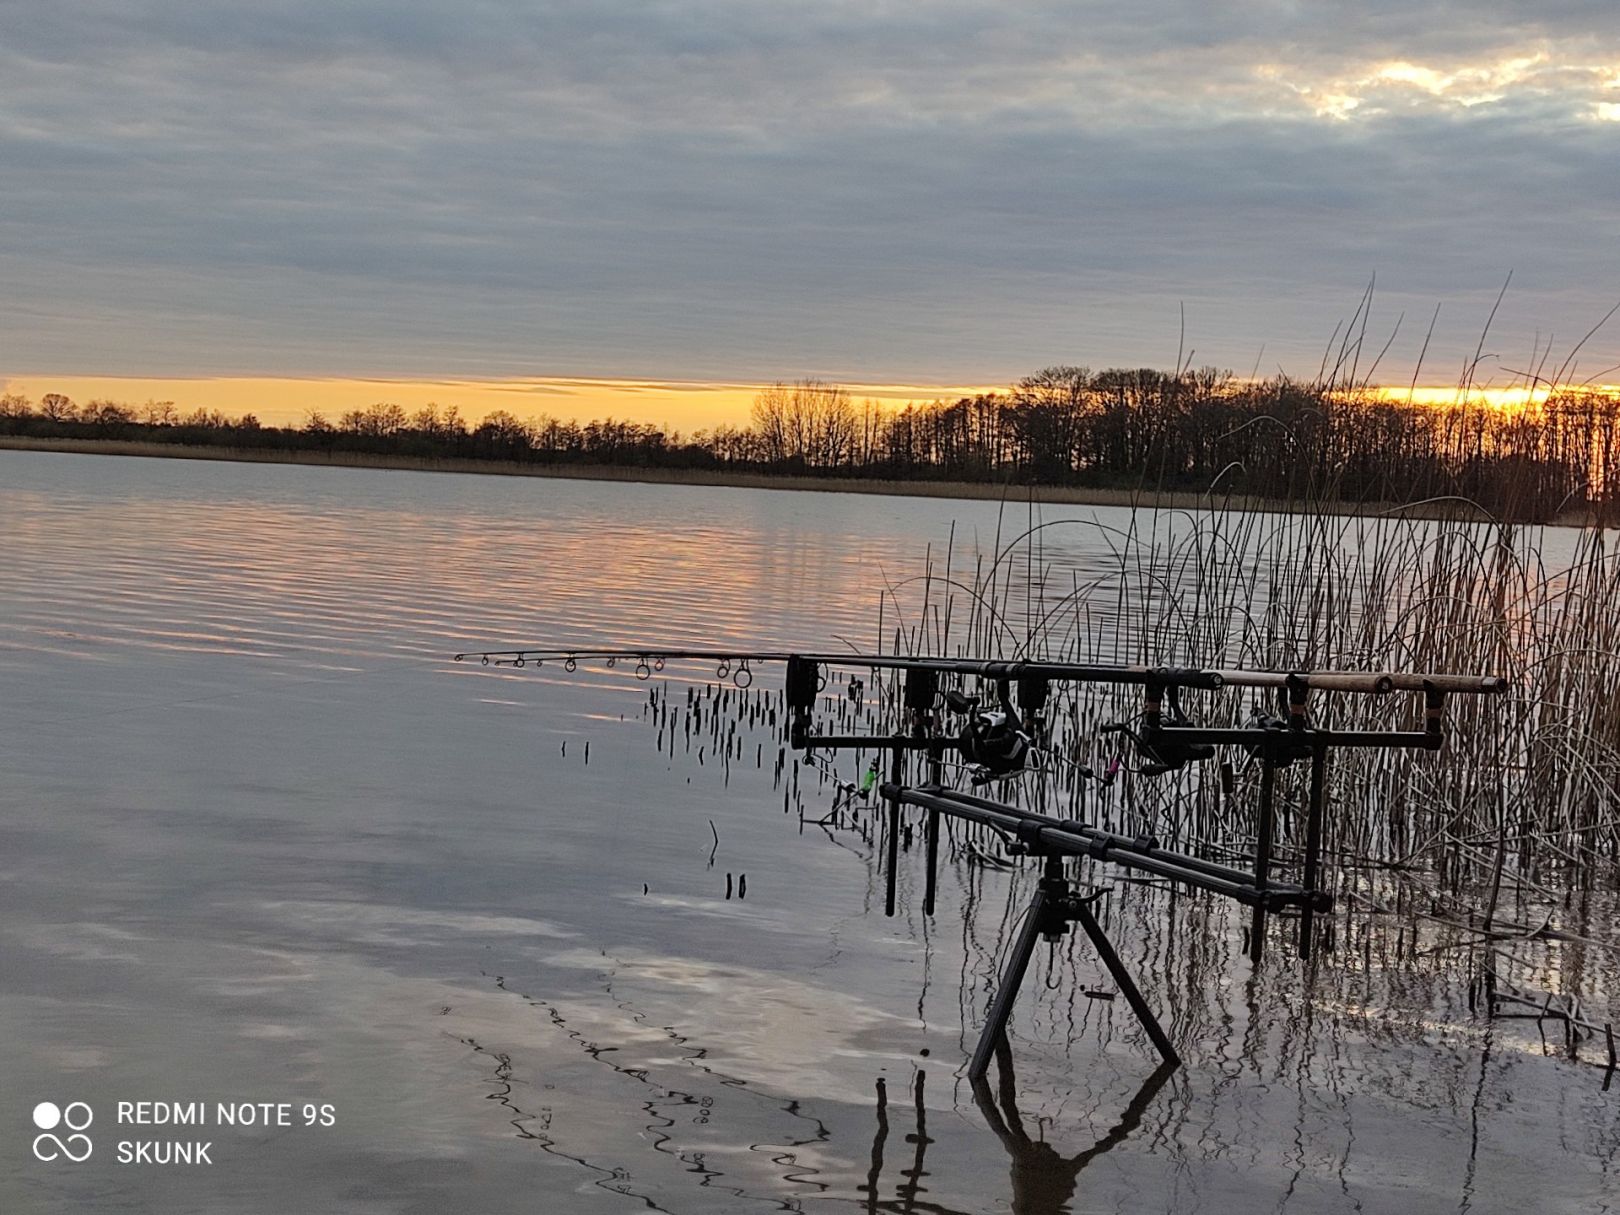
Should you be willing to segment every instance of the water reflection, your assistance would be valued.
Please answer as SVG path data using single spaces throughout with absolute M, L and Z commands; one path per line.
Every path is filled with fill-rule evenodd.
M 1585 890 L 1553 921 L 1569 933 L 1487 941 L 1390 875 L 1374 875 L 1334 923 L 1337 950 L 1306 970 L 1281 957 L 1257 972 L 1242 959 L 1241 921 L 1202 900 L 1120 882 L 1103 907 L 1107 928 L 1189 1062 L 1174 1085 L 1150 1073 L 1154 1052 L 1125 1012 L 1074 995 L 1106 979 L 1077 942 L 1038 956 L 1012 1025 L 1019 1077 L 1003 1064 L 987 1097 L 953 1078 L 981 1023 L 1032 875 L 976 863 L 974 838 L 948 837 L 937 918 L 920 916 L 921 868 L 904 852 L 899 917 L 884 918 L 872 816 L 858 805 L 823 823 L 833 787 L 821 772 L 779 761 L 766 683 L 719 706 L 711 671 L 696 673 L 689 733 L 683 682 L 656 681 L 671 708 L 653 716 L 648 687 L 621 673 L 466 670 L 440 660 L 475 643 L 551 637 L 787 645 L 872 637 L 880 587 L 906 579 L 955 513 L 958 575 L 972 547 L 994 548 L 997 506 L 638 487 L 0 455 L 0 845 L 0 1069 L 10 1091 L 89 1098 L 311 1095 L 344 1111 L 334 1138 L 257 1144 L 183 1194 L 159 1176 L 38 1174 L 0 1153 L 0 1210 L 423 1211 L 860 1209 L 919 1212 L 1076 1209 L 1589 1211 L 1613 1201 L 1620 1122 L 1590 1038 L 1573 1064 L 1565 1024 L 1485 1020 L 1468 998 L 1484 957 L 1522 990 L 1579 998 L 1583 1017 L 1606 1022 L 1618 989 L 1611 894 Z M 1055 576 L 1035 597 L 1048 607 L 1105 575 L 1111 553 L 1083 519 L 1041 532 Z M 1502 915 L 1534 928 L 1547 914 L 1528 886 L 1503 892 Z M 1100 798 L 1085 809 L 1121 826 L 1132 807 Z M 748 875 L 747 901 L 724 899 L 726 874 Z
M 1003 1039 L 994 1053 L 998 1079 L 994 1093 L 987 1078 L 980 1078 L 973 1086 L 974 1100 L 985 1120 L 1011 1158 L 1011 1189 L 1013 1209 L 1019 1215 L 1057 1215 L 1068 1210 L 1081 1172 L 1097 1158 L 1113 1149 L 1138 1129 L 1152 1100 L 1180 1068 L 1165 1063 L 1151 1073 L 1124 1109 L 1117 1123 L 1091 1145 L 1066 1156 L 1040 1135 L 1031 1139 L 1019 1110 L 1016 1080 L 1009 1046 Z
M 1179 1069 L 1165 1064 L 1153 1071 L 1125 1105 L 1116 1123 L 1092 1144 L 1073 1152 L 1063 1151 L 1045 1137 L 1046 1126 L 1040 1124 L 1032 1137 L 1021 1111 L 1010 1049 L 1004 1041 L 995 1053 L 997 1080 L 994 1090 L 986 1077 L 976 1081 L 972 1089 L 973 1101 L 990 1131 L 1005 1150 L 1010 1161 L 1009 1197 L 1012 1211 L 1019 1215 L 1062 1215 L 1070 1210 L 1081 1173 L 1098 1158 L 1115 1148 L 1140 1128 L 1150 1104 Z M 906 1148 L 891 1165 L 886 1158 L 891 1131 L 887 1080 L 881 1076 L 875 1081 L 875 1123 L 869 1167 L 860 1190 L 865 1211 L 958 1213 L 971 1210 L 930 1195 L 927 1151 L 937 1141 L 928 1134 L 928 1108 L 925 1096 L 927 1070 L 919 1067 L 911 1076 L 909 1092 L 913 1129 L 903 1137 Z M 884 1169 L 898 1166 L 898 1180 L 885 1187 Z M 1056 1133 L 1075 1134 L 1069 1127 L 1053 1127 Z

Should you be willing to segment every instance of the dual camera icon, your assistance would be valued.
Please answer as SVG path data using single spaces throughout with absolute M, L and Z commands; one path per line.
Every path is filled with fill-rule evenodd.
M 63 1108 L 47 1100 L 36 1105 L 32 1114 L 34 1124 L 42 1132 L 33 1140 L 33 1151 L 37 1159 L 47 1162 L 61 1159 L 80 1164 L 90 1158 L 93 1146 L 89 1137 L 83 1133 L 93 1122 L 93 1112 L 88 1104 L 74 1101 Z M 58 1127 L 70 1132 L 64 1136 L 57 1134 Z

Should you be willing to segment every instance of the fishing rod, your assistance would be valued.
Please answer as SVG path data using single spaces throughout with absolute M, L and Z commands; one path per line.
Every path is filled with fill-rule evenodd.
M 1223 686 L 1221 673 L 1184 668 L 1080 664 L 1039 661 L 869 655 L 858 652 L 823 653 L 702 649 L 585 649 L 529 648 L 508 650 L 468 652 L 453 655 L 457 663 L 476 657 L 484 665 L 522 667 L 560 661 L 571 674 L 581 661 L 603 660 L 610 669 L 620 661 L 635 660 L 638 679 L 663 670 L 668 661 L 697 660 L 716 661 L 716 678 L 737 680 L 739 688 L 750 686 L 752 662 L 808 662 L 818 665 L 904 671 L 924 669 L 937 672 L 991 679 L 1033 677 L 1080 682 L 1138 684 L 1157 681 L 1166 685 L 1214 689 Z
M 727 668 L 718 678 L 736 677 L 751 662 L 784 662 L 795 658 L 827 665 L 893 670 L 927 669 L 988 678 L 1017 677 L 1024 674 L 1087 682 L 1145 683 L 1156 680 L 1162 684 L 1213 689 L 1222 687 L 1283 688 L 1301 680 L 1308 689 L 1384 695 L 1398 690 L 1420 691 L 1428 684 L 1447 692 L 1486 693 L 1504 690 L 1508 683 L 1498 676 L 1348 671 L 1282 672 L 1064 663 L 1024 659 L 984 659 L 864 654 L 858 651 L 821 653 L 727 649 L 529 647 L 517 649 L 463 652 L 452 656 L 457 663 L 477 657 L 483 665 L 522 667 L 560 661 L 571 674 L 581 661 L 604 660 L 610 669 L 620 661 L 636 661 L 638 678 L 663 671 L 668 661 L 713 660 Z
M 1298 956 L 1311 958 L 1316 916 L 1332 911 L 1332 894 L 1320 886 L 1327 757 L 1337 747 L 1435 751 L 1444 745 L 1443 710 L 1449 694 L 1500 694 L 1508 684 L 1498 676 L 1359 671 L 1283 672 L 950 657 L 649 647 L 613 649 L 534 647 L 457 653 L 454 660 L 518 668 L 559 661 L 570 674 L 583 662 L 635 662 L 635 677 L 645 680 L 674 661 L 715 661 L 715 676 L 746 690 L 753 683 L 753 663 L 783 663 L 788 745 L 809 757 L 819 751 L 869 751 L 890 756 L 889 778 L 877 787 L 887 807 L 885 850 L 885 915 L 895 915 L 903 811 L 908 807 L 924 811 L 925 879 L 922 910 L 932 916 L 936 904 L 940 821 L 947 818 L 988 827 L 1009 841 L 1009 852 L 1042 861 L 1042 875 L 1002 974 L 967 1072 L 969 1080 L 982 1081 L 994 1052 L 1006 1042 L 1006 1025 L 1038 941 L 1058 942 L 1073 922 L 1079 924 L 1167 1065 L 1180 1057 L 1090 907 L 1108 891 L 1076 895 L 1064 862 L 1087 857 L 1227 899 L 1252 909 L 1248 956 L 1257 966 L 1263 956 L 1268 915 L 1292 911 L 1299 918 Z M 1128 837 L 945 786 L 943 757 L 950 752 L 966 762 L 973 788 L 1021 775 L 1048 744 L 1046 713 L 1054 683 L 1127 686 L 1141 688 L 1141 711 L 1132 719 L 1102 725 L 1101 733 L 1123 736 L 1140 755 L 1142 776 L 1160 776 L 1215 758 L 1222 748 L 1239 748 L 1260 765 L 1253 867 L 1248 870 L 1165 848 L 1151 835 Z M 889 733 L 833 734 L 816 730 L 814 713 L 832 668 L 903 674 L 900 723 Z M 1316 725 L 1307 713 L 1312 693 L 1384 697 L 1400 692 L 1422 694 L 1423 716 L 1420 730 L 1339 730 Z M 1301 881 L 1278 881 L 1272 871 L 1277 773 L 1300 760 L 1310 764 Z M 1257 705 L 1240 727 L 1200 727 L 1185 709 L 1182 692 L 1254 688 L 1277 694 L 1277 714 Z M 950 678 L 976 678 L 993 688 L 993 702 L 943 684 Z M 916 755 L 926 764 L 921 781 L 908 783 L 908 759 Z M 864 685 L 850 679 L 851 700 L 859 701 Z

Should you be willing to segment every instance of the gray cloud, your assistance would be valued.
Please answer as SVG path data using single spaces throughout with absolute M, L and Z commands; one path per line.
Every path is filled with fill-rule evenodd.
M 1620 27 L 1598 4 L 1162 4 L 1139 6 L 930 3 L 505 3 L 17 3 L 0 14 L 0 371 L 385 375 L 570 374 L 703 377 L 1002 378 L 1051 362 L 1170 363 L 1182 304 L 1198 359 L 1247 371 L 1265 345 L 1263 366 L 1308 372 L 1374 272 L 1380 285 L 1373 330 L 1409 314 L 1388 371 L 1406 377 L 1435 303 L 1444 303 L 1430 368 L 1453 374 L 1510 268 L 1515 282 L 1494 332 L 1511 367 L 1550 331 L 1573 341 L 1620 296 L 1616 231 L 1620 126 L 1600 107 L 1620 101 Z M 1620 361 L 1620 331 L 1594 343 L 1584 367 Z

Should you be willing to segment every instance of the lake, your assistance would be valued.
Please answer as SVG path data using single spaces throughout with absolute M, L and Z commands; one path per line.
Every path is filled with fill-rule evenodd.
M 455 652 L 521 644 L 828 649 L 879 644 L 931 554 L 960 571 L 1030 524 L 1026 505 L 0 451 L 0 1089 L 0 1210 L 218 1212 L 996 1211 L 1593 1212 L 1616 1204 L 1620 1098 L 1528 1022 L 1487 1021 L 1469 1012 L 1467 952 L 1425 928 L 1345 923 L 1339 949 L 1308 968 L 1277 950 L 1256 970 L 1242 957 L 1243 914 L 1123 883 L 1106 900 L 1108 926 L 1185 1055 L 1186 1068 L 1146 1088 L 1157 1058 L 1122 1002 L 1078 996 L 1107 978 L 1074 938 L 1037 954 L 1014 1024 L 1015 1078 L 988 1112 L 960 1077 L 1032 875 L 947 865 L 936 918 L 920 914 L 920 869 L 907 866 L 897 917 L 885 918 L 877 856 L 861 830 L 822 830 L 787 812 L 766 727 L 724 756 L 659 724 L 648 695 L 661 690 L 667 711 L 721 712 L 713 671 L 683 667 L 641 683 L 628 669 L 495 668 L 450 661 Z M 1044 506 L 1043 557 L 1065 585 L 1107 581 L 1124 509 Z M 90 1158 L 39 1160 L 39 1102 L 93 1111 Z M 121 1162 L 121 1143 L 209 1142 L 208 1164 Z M 728 709 L 771 703 L 781 672 L 762 669 L 746 703 L 733 686 Z M 1580 958 L 1612 988 L 1613 949 Z M 202 1125 L 156 1123 L 160 1106 L 203 1115 Z M 260 1110 L 251 1125 L 218 1123 L 246 1103 Z

